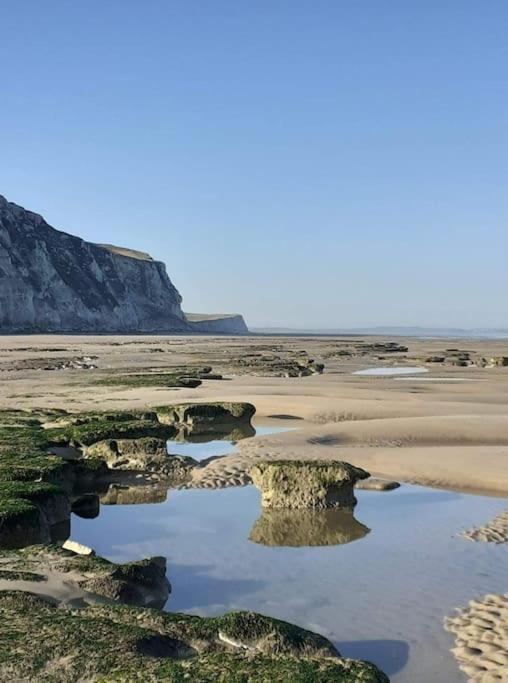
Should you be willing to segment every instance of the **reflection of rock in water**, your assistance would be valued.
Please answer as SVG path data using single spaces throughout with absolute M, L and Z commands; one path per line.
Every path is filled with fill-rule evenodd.
M 82 518 L 91 519 L 98 517 L 100 509 L 99 495 L 92 493 L 86 493 L 73 500 L 71 505 L 71 509 L 73 513 Z
M 166 501 L 167 497 L 167 488 L 159 486 L 127 486 L 116 484 L 111 484 L 106 493 L 100 497 L 100 502 L 104 505 L 138 504 L 157 503 L 162 503 Z
M 262 515 L 258 518 L 251 531 L 249 538 L 253 542 L 269 546 L 285 546 L 289 547 L 339 545 L 357 540 L 369 533 L 370 529 L 356 520 L 351 512 L 344 510 L 295 510 L 263 509 Z
M 191 443 L 207 443 L 213 441 L 227 441 L 232 442 L 255 436 L 256 433 L 254 427 L 249 423 L 243 423 L 231 428 L 231 425 L 220 425 L 215 428 L 209 425 L 207 433 L 201 433 L 191 425 L 187 425 L 181 428 L 177 434 L 174 440 L 182 442 L 183 441 Z
M 458 615 L 445 619 L 445 628 L 456 635 L 456 646 L 452 651 L 461 669 L 468 677 L 469 681 L 507 681 L 508 665 L 508 642 L 507 635 L 508 613 L 508 594 L 502 595 L 489 594 L 481 598 L 471 600 L 468 607 L 459 611 Z

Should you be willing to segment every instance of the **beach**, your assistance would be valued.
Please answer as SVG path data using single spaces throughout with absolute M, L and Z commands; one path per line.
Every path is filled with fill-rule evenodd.
M 508 342 L 501 340 L 468 340 L 397 338 L 397 344 L 409 347 L 407 352 L 383 352 L 380 346 L 394 340 L 378 337 L 240 336 L 93 336 L 30 335 L 0 337 L 0 376 L 3 380 L 0 407 L 7 409 L 58 408 L 73 411 L 141 408 L 182 402 L 249 401 L 257 408 L 255 421 L 289 428 L 284 433 L 243 439 L 234 454 L 213 462 L 194 474 L 195 486 L 224 486 L 232 476 L 247 470 L 255 459 L 340 459 L 365 468 L 374 476 L 433 487 L 497 495 L 508 495 L 508 367 L 458 366 L 424 360 L 438 357 L 448 349 L 466 349 L 472 358 L 492 359 L 508 354 Z M 208 365 L 224 379 L 206 379 L 197 388 L 103 385 L 101 379 L 143 373 L 164 373 L 175 367 L 192 367 Z M 324 373 L 301 377 L 273 376 L 273 364 L 263 360 L 274 356 L 289 364 L 304 353 L 325 365 Z M 420 367 L 428 372 L 412 375 L 355 375 L 366 368 L 393 368 Z M 93 368 L 44 369 L 75 358 L 85 358 Z M 342 356 L 344 349 L 358 348 L 361 343 L 361 355 Z

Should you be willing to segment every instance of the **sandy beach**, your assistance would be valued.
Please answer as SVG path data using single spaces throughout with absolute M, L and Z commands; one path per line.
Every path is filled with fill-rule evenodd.
M 508 495 L 508 367 L 464 367 L 428 361 L 454 349 L 467 350 L 472 359 L 488 359 L 508 354 L 506 341 L 397 338 L 397 344 L 409 347 L 407 352 L 384 353 L 380 346 L 394 340 L 378 337 L 331 337 L 93 336 L 30 335 L 0 337 L 0 407 L 14 409 L 46 407 L 70 410 L 126 409 L 185 402 L 228 401 L 248 401 L 256 405 L 256 423 L 283 425 L 291 429 L 283 433 L 241 440 L 235 454 L 213 461 L 195 473 L 193 486 L 224 486 L 246 471 L 255 459 L 340 459 L 362 467 L 378 477 L 436 487 L 499 495 Z M 138 373 L 166 372 L 175 367 L 193 367 L 206 364 L 224 376 L 222 380 L 206 380 L 195 389 L 155 386 L 104 386 L 100 380 Z M 289 363 L 303 354 L 326 365 L 323 373 L 304 377 L 273 376 L 273 368 L 262 359 L 276 358 Z M 366 368 L 425 367 L 429 372 L 403 377 L 353 374 Z M 94 368 L 50 369 L 78 357 Z M 251 357 L 256 363 L 244 362 Z

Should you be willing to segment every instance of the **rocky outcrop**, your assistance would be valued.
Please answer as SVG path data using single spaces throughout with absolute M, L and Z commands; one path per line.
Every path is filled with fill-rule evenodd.
M 255 408 L 251 403 L 235 402 L 216 402 L 214 403 L 187 403 L 155 408 L 158 419 L 161 423 L 173 425 L 180 431 L 184 429 L 188 432 L 196 435 L 219 432 L 230 432 L 236 425 L 240 426 L 244 424 L 250 425 L 250 421 L 255 413 Z
M 250 471 L 253 482 L 262 492 L 262 507 L 267 508 L 285 508 L 289 509 L 310 508 L 324 509 L 329 508 L 340 508 L 352 510 L 356 503 L 353 490 L 356 481 L 370 477 L 369 473 L 348 463 L 337 461 L 286 461 L 265 461 L 255 464 Z
M 180 308 L 181 296 L 168 278 L 164 265 L 136 252 L 121 251 L 105 246 L 91 243 L 53 228 L 39 215 L 0 198 L 0 331 L 117 332 L 142 331 L 186 331 L 191 330 Z
M 249 331 L 242 315 L 238 314 L 218 314 L 214 315 L 185 313 L 186 320 L 192 325 L 194 331 L 213 334 L 215 333 L 222 334 L 247 334 Z
M 315 683 L 388 683 L 388 678 L 373 664 L 341 657 L 333 644 L 324 637 L 282 621 L 251 612 L 232 612 L 219 617 L 206 618 L 185 614 L 171 613 L 113 604 L 88 605 L 80 609 L 62 609 L 39 596 L 8 589 L 0 594 L 0 679 L 33 682 L 52 680 L 56 683 L 94 681 L 187 681 L 195 683 L 246 681 L 250 683 L 282 682 L 303 683 L 311 681 Z
M 192 457 L 168 454 L 165 440 L 147 437 L 136 439 L 109 439 L 95 443 L 85 449 L 84 458 L 99 459 L 104 460 L 110 470 L 136 471 L 143 472 L 153 472 L 174 479 L 183 480 L 198 463 Z
M 246 333 L 247 329 L 241 316 L 197 316 L 196 323 L 188 321 L 181 309 L 181 296 L 168 277 L 164 263 L 151 259 L 148 254 L 110 245 L 95 244 L 53 228 L 40 215 L 24 209 L 0 196 L 0 332 L 119 332 L 211 332 Z
M 50 483 L 38 481 L 0 481 L 0 543 L 2 547 L 16 548 L 35 543 L 47 543 L 58 539 L 62 534 L 63 525 L 63 538 L 67 535 L 64 531 L 68 530 L 71 509 L 69 499 L 61 488 Z
M 12 572 L 38 574 L 44 578 L 51 574 L 55 585 L 62 584 L 67 587 L 68 592 L 76 597 L 85 593 L 90 595 L 86 599 L 94 601 L 96 596 L 124 604 L 162 608 L 170 595 L 171 586 L 166 576 L 166 559 L 161 557 L 152 557 L 126 563 L 114 563 L 96 555 L 93 550 L 73 541 L 66 541 L 64 548 L 54 545 L 32 545 L 17 551 L 2 551 L 2 568 Z M 0 578 L 9 579 L 4 573 Z

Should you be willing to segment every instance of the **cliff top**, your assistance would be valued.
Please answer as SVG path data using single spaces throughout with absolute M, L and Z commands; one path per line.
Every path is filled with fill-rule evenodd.
M 96 245 L 112 253 L 126 257 L 144 261 L 153 261 L 154 259 L 147 253 L 123 247 L 107 244 L 98 244 Z

